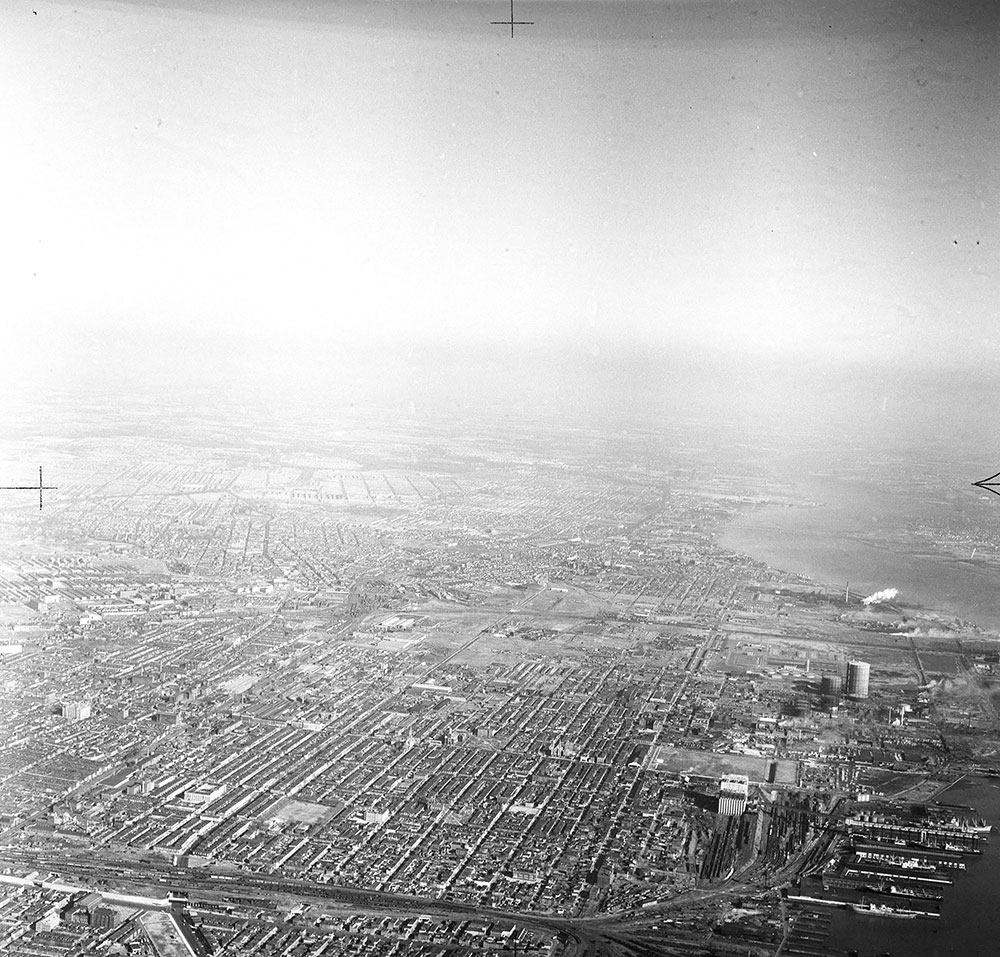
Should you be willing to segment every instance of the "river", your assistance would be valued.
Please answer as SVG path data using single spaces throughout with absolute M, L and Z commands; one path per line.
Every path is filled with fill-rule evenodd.
M 1000 570 L 996 566 L 934 551 L 933 543 L 921 542 L 905 532 L 908 525 L 964 516 L 983 505 L 972 497 L 948 490 L 903 490 L 866 481 L 821 477 L 794 481 L 796 495 L 814 504 L 793 506 L 767 505 L 740 514 L 719 536 L 721 546 L 824 584 L 842 586 L 850 580 L 854 593 L 894 586 L 905 604 L 971 621 L 987 630 L 1000 630 Z M 896 957 L 988 957 L 1000 953 L 1000 831 L 1000 781 L 965 778 L 938 798 L 943 802 L 972 806 L 996 828 L 984 854 L 966 857 L 967 869 L 945 893 L 940 920 L 904 920 L 867 916 L 837 909 L 832 912 L 828 945 L 845 954 L 855 948 L 861 957 L 891 954 Z
M 795 493 L 815 505 L 766 505 L 740 513 L 722 532 L 718 541 L 722 547 L 751 556 L 775 568 L 805 576 L 821 583 L 842 587 L 850 581 L 853 593 L 895 587 L 903 603 L 970 621 L 990 631 L 1000 630 L 1000 567 L 963 555 L 948 554 L 930 541 L 918 539 L 906 531 L 908 525 L 966 519 L 985 506 L 974 495 L 952 490 L 911 490 L 864 481 L 825 477 L 795 481 Z
M 837 909 L 832 912 L 828 944 L 846 953 L 855 948 L 861 957 L 876 957 L 887 952 L 896 957 L 991 957 L 1000 953 L 1000 835 L 1000 782 L 970 778 L 962 780 L 938 797 L 944 803 L 970 806 L 995 826 L 984 854 L 965 856 L 967 868 L 945 892 L 939 920 L 920 919 L 908 920 L 867 916 Z

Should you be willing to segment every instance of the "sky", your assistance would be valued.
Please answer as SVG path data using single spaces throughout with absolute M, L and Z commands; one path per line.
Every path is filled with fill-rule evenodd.
M 71 363 L 100 337 L 200 343 L 209 335 L 295 346 L 317 356 L 346 343 L 353 348 L 560 348 L 592 360 L 613 353 L 715 354 L 785 363 L 905 364 L 953 369 L 995 363 L 1000 355 L 997 270 L 1000 259 L 1000 6 L 987 0 L 697 0 L 641 3 L 516 0 L 517 36 L 489 23 L 507 16 L 503 0 L 402 2 L 11 0 L 0 9 L 0 127 L 9 130 L 0 164 L 4 186 L 2 256 L 7 315 L 5 374 L 32 348 Z

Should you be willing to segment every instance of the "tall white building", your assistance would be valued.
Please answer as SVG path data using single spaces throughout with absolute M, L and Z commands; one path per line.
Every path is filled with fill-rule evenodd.
M 84 701 L 75 702 L 71 701 L 67 701 L 62 706 L 62 715 L 70 721 L 85 720 L 91 716 L 92 708 L 91 703 Z
M 720 781 L 720 788 L 718 813 L 729 816 L 738 816 L 746 810 L 748 800 L 749 782 L 747 775 L 729 774 L 731 775 L 723 775 Z

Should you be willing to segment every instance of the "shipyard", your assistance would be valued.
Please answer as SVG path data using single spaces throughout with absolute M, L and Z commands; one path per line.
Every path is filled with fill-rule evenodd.
M 883 801 L 873 805 L 866 801 L 844 816 L 842 829 L 831 848 L 831 854 L 824 866 L 804 875 L 784 896 L 799 913 L 792 919 L 796 932 L 782 953 L 814 957 L 830 953 L 820 945 L 827 935 L 813 926 L 824 919 L 814 909 L 834 908 L 878 918 L 939 920 L 942 904 L 953 883 L 955 873 L 966 870 L 965 856 L 981 855 L 992 828 L 969 808 L 935 804 L 901 804 Z

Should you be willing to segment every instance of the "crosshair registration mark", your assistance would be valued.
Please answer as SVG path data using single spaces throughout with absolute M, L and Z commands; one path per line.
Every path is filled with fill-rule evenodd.
M 58 487 L 52 486 L 43 486 L 42 466 L 39 466 L 39 470 L 38 485 L 26 486 L 10 486 L 0 487 L 0 490 L 37 490 L 39 497 L 39 509 L 42 510 L 43 500 L 42 494 L 44 490 L 54 490 Z
M 533 25 L 534 21 L 516 21 L 514 18 L 514 0 L 510 0 L 510 18 L 506 21 L 491 21 L 491 25 L 509 25 L 511 32 L 511 38 L 514 38 L 514 29 L 515 25 Z
M 996 490 L 1000 484 L 1000 472 L 998 472 L 988 478 L 972 483 L 973 486 L 982 488 L 996 495 L 1000 495 L 1000 491 Z

